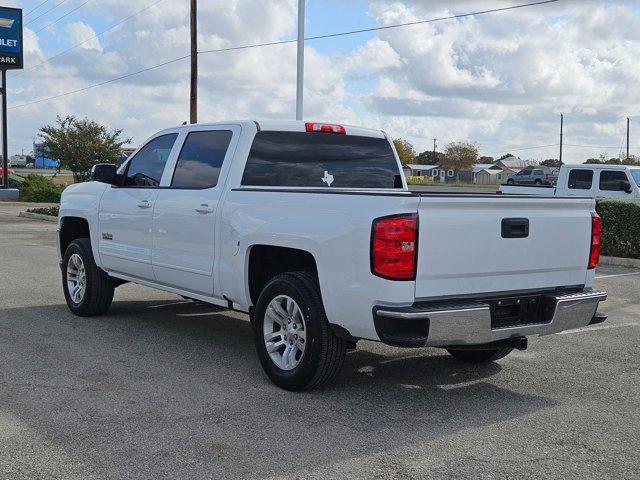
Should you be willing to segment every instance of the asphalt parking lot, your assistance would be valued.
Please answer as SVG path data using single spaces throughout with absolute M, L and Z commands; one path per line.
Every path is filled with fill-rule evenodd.
M 271 385 L 262 372 L 253 349 L 250 326 L 245 316 L 188 302 L 176 296 L 133 285 L 119 287 L 110 314 L 99 318 L 75 318 L 64 305 L 55 250 L 55 224 L 17 218 L 12 210 L 0 209 L 0 459 L 0 479 L 183 478 L 416 478 L 638 478 L 640 434 L 640 380 L 638 348 L 640 344 L 640 271 L 611 267 L 599 268 L 597 285 L 610 293 L 600 310 L 609 315 L 607 323 L 560 335 L 530 339 L 530 349 L 485 366 L 467 366 L 436 349 L 402 350 L 364 341 L 350 354 L 338 383 L 324 390 L 292 395 Z

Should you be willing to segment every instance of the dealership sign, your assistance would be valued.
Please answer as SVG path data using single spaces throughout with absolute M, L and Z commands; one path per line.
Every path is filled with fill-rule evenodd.
M 0 69 L 18 69 L 23 68 L 23 41 L 22 18 L 22 10 L 8 7 L 0 7 Z

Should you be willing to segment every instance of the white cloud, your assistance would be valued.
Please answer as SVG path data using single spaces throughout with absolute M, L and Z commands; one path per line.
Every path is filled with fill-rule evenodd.
M 78 48 L 92 50 L 102 50 L 99 38 L 96 38 L 96 32 L 91 26 L 83 22 L 79 21 L 70 24 L 66 26 L 66 30 L 73 45 L 79 45 Z

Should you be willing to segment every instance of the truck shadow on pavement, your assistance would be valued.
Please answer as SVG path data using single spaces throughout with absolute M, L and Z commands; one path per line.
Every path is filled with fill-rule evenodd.
M 178 301 L 118 301 L 104 317 L 82 318 L 72 316 L 63 305 L 6 309 L 0 312 L 3 326 L 0 407 L 16 425 L 8 427 L 7 457 L 24 476 L 115 477 L 131 476 L 150 478 L 251 478 L 323 470 L 351 459 L 431 441 L 471 428 L 509 421 L 555 405 L 555 401 L 500 386 L 501 365 L 470 366 L 455 361 L 442 351 L 431 349 L 403 350 L 363 341 L 357 350 L 349 353 L 342 373 L 334 384 L 320 391 L 293 393 L 277 389 L 264 375 L 255 354 L 250 324 L 245 316 L 205 305 Z M 23 458 L 21 450 L 33 447 L 35 441 L 43 442 L 41 460 Z M 65 461 L 56 463 L 47 462 L 52 455 Z

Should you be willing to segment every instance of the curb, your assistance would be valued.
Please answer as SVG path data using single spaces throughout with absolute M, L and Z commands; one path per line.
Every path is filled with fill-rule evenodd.
M 636 268 L 640 268 L 640 259 L 628 258 L 616 257 L 606 256 L 602 256 L 599 263 L 602 265 L 607 265 L 627 267 Z
M 58 218 L 58 217 L 47 215 L 28 212 L 23 211 L 19 213 L 19 217 L 20 217 L 39 220 L 51 222 L 56 222 L 57 224 Z

